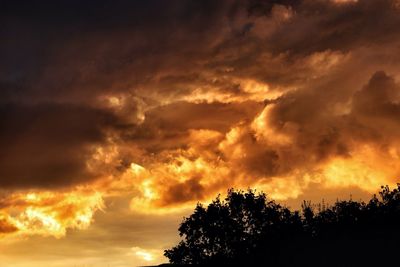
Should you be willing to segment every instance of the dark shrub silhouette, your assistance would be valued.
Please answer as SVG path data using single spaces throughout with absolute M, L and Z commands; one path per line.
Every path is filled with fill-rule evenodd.
M 200 204 L 197 205 L 192 215 L 184 219 L 179 228 L 180 235 L 183 239 L 177 246 L 165 251 L 165 255 L 173 264 L 216 265 L 236 265 L 247 266 L 251 265 L 280 266 L 380 266 L 394 262 L 397 267 L 400 263 L 397 259 L 400 252 L 400 185 L 395 189 L 391 191 L 388 186 L 382 187 L 378 198 L 375 194 L 368 203 L 353 201 L 337 201 L 333 206 L 320 205 L 314 206 L 309 202 L 303 202 L 302 211 L 292 211 L 267 198 L 264 193 L 257 193 L 253 190 L 243 191 L 228 190 L 227 198 L 223 201 L 218 197 L 206 207 Z

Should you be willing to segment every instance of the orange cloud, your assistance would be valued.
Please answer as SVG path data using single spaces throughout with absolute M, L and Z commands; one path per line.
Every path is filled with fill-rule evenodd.
M 12 194 L 2 200 L 1 204 L 3 207 L 1 212 L 8 212 L 14 215 L 8 215 L 7 220 L 9 223 L 8 230 L 22 236 L 38 235 L 47 236 L 61 237 L 65 236 L 67 229 L 85 229 L 91 224 L 94 212 L 103 208 L 103 201 L 100 193 L 80 188 L 70 192 L 48 192 L 38 191 L 24 192 Z M 2 222 L 6 222 L 3 217 Z

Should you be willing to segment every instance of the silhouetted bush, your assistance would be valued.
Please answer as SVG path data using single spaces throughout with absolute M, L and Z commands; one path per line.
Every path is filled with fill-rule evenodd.
M 216 265 L 230 265 L 297 266 L 379 266 L 395 260 L 399 251 L 400 223 L 400 185 L 395 189 L 391 191 L 388 186 L 382 187 L 378 197 L 374 195 L 368 203 L 353 201 L 337 201 L 333 206 L 319 205 L 317 210 L 310 202 L 303 202 L 302 211 L 292 211 L 267 198 L 266 194 L 248 190 L 248 192 L 229 190 L 224 202 L 218 197 L 206 207 L 200 204 L 197 205 L 192 215 L 184 219 L 179 228 L 179 234 L 183 239 L 177 246 L 165 251 L 165 255 L 173 264 Z

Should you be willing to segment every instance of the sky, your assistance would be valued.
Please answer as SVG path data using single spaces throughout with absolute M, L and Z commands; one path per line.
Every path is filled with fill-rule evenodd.
M 367 200 L 383 185 L 396 185 L 400 173 L 400 0 L 392 0 L 118 0 L 20 1 L 2 0 L 0 8 L 0 267 L 36 267 L 43 266 L 66 267 L 122 267 L 157 264 L 168 261 L 161 254 L 180 240 L 177 229 L 183 217 L 189 215 L 198 202 L 206 203 L 231 188 L 242 189 L 253 188 L 292 208 L 298 208 L 302 200 L 330 202 L 349 198 Z

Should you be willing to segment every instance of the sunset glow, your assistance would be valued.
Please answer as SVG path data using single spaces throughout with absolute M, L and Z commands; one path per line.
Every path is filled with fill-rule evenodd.
M 219 195 L 224 196 L 228 189 L 255 189 L 284 204 L 297 207 L 305 200 L 333 202 L 337 196 L 364 199 L 376 193 L 381 185 L 395 186 L 400 179 L 400 5 L 398 0 L 281 0 L 158 1 L 44 1 L 18 4 L 7 0 L 0 8 L 0 249 L 0 261 L 5 267 L 74 266 L 121 266 L 151 265 L 167 262 L 161 252 L 179 239 L 176 230 L 180 221 L 200 202 L 207 203 Z

